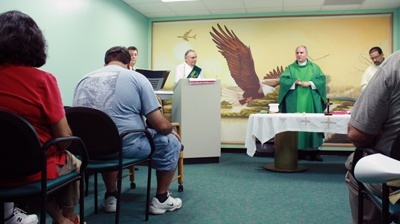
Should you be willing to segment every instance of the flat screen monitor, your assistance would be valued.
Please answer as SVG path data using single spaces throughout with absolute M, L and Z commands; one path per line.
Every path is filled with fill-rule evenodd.
M 153 87 L 154 90 L 160 90 L 163 88 L 166 81 L 169 75 L 170 71 L 168 70 L 150 70 L 140 69 L 136 69 L 136 72 L 140 73 L 146 77 L 150 82 Z

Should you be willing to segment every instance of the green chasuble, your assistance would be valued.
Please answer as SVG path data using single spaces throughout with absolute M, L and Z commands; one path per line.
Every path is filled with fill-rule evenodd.
M 297 113 L 295 112 L 304 113 L 321 113 L 325 110 L 326 94 L 326 77 L 319 67 L 319 66 L 309 61 L 304 66 L 300 66 L 296 61 L 287 67 L 280 77 L 280 85 L 278 101 L 280 111 L 283 113 Z M 302 149 L 317 148 L 322 145 L 323 141 L 324 133 L 300 132 L 298 134 L 298 149 Z M 295 89 L 291 89 L 296 80 L 313 82 L 317 89 L 312 89 L 312 87 L 303 87 L 295 85 Z
M 200 74 L 202 69 L 199 67 L 195 65 L 192 70 L 186 78 L 198 78 L 198 77 Z

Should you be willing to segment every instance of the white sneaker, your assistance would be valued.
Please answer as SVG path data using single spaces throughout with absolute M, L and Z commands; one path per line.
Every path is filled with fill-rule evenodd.
M 155 197 L 153 198 L 149 209 L 151 214 L 163 214 L 168 211 L 173 211 L 181 208 L 182 206 L 182 200 L 178 198 L 174 198 L 168 193 L 168 197 L 166 201 L 164 203 L 160 203 L 158 199 Z
M 4 222 L 6 224 L 36 224 L 38 223 L 38 219 L 37 215 L 33 214 L 34 215 L 29 215 L 24 211 L 16 207 L 15 206 L 13 214 L 9 219 Z
M 115 213 L 116 211 L 117 201 L 116 197 L 112 196 L 108 196 L 110 197 L 107 197 L 103 204 L 106 212 L 109 213 Z

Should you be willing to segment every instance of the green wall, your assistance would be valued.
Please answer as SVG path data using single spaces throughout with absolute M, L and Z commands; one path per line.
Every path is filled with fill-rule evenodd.
M 65 105 L 71 105 L 74 87 L 81 77 L 91 71 L 102 67 L 104 63 L 103 59 L 105 51 L 109 48 L 116 45 L 128 46 L 133 45 L 139 48 L 139 54 L 138 67 L 151 68 L 151 37 L 152 21 L 182 20 L 258 16 L 314 15 L 331 14 L 371 13 L 384 12 L 394 12 L 394 27 L 393 32 L 394 50 L 400 50 L 400 38 L 399 19 L 400 9 L 363 11 L 364 12 L 344 11 L 317 13 L 313 12 L 295 13 L 251 14 L 193 17 L 181 17 L 149 19 L 128 6 L 121 0 L 0 0 L 0 12 L 11 10 L 19 10 L 31 16 L 43 31 L 48 43 L 48 61 L 41 69 L 51 72 L 57 77 Z M 370 33 L 373 34 L 373 26 Z
M 41 69 L 45 70 L 54 74 L 57 78 L 63 97 L 63 101 L 65 105 L 72 105 L 73 91 L 75 86 L 82 76 L 89 72 L 104 66 L 104 54 L 110 47 L 118 45 L 128 46 L 133 45 L 139 48 L 139 52 L 138 67 L 147 67 L 148 49 L 149 44 L 148 31 L 148 18 L 134 10 L 120 0 L 0 0 L 0 12 L 11 10 L 19 10 L 31 16 L 37 23 L 42 30 L 48 43 L 48 57 L 47 62 Z

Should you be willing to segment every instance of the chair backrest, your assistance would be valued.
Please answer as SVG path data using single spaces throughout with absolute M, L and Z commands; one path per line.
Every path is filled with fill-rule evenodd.
M 71 129 L 74 136 L 80 137 L 85 144 L 90 160 L 97 157 L 106 156 L 112 154 L 118 153 L 122 147 L 118 129 L 113 121 L 110 116 L 103 112 L 97 109 L 84 107 L 72 107 L 66 109 L 66 115 L 68 123 Z
M 0 154 L 1 152 L 0 161 L 0 182 L 32 175 L 41 171 L 42 161 L 45 157 L 36 131 L 30 123 L 20 116 L 11 112 L 3 110 L 0 110 Z
M 393 143 L 391 149 L 390 153 L 390 157 L 396 159 L 396 160 L 400 160 L 400 134 L 399 134 Z

